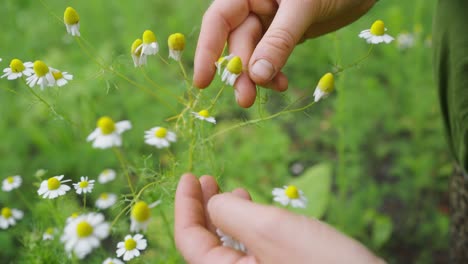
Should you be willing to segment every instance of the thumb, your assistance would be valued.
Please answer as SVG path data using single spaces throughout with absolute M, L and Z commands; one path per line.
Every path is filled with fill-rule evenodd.
M 249 73 L 252 80 L 257 84 L 264 85 L 272 80 L 285 64 L 288 58 L 292 52 L 295 46 L 300 40 L 308 28 L 312 20 L 312 16 L 307 10 L 311 9 L 306 5 L 312 5 L 312 1 L 291 1 L 283 0 L 271 24 L 252 54 L 249 64 Z
M 213 224 L 229 235 L 243 243 L 251 254 L 261 263 L 302 263 L 306 260 L 313 263 L 379 263 L 378 259 L 364 247 L 356 241 L 340 233 L 325 223 L 292 213 L 275 207 L 256 204 L 250 201 L 239 198 L 232 194 L 225 193 L 213 196 L 208 203 L 208 212 Z

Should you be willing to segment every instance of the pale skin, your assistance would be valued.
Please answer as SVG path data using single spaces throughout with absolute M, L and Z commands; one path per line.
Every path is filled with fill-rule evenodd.
M 356 20 L 368 11 L 374 4 L 376 0 L 215 0 L 204 14 L 195 56 L 193 84 L 201 89 L 207 87 L 213 79 L 216 70 L 214 64 L 221 55 L 226 41 L 228 44 L 230 53 L 240 56 L 243 62 L 244 73 L 240 76 L 235 84 L 235 94 L 238 104 L 243 107 L 249 107 L 254 103 L 256 95 L 256 85 L 279 91 L 285 91 L 288 87 L 288 79 L 282 70 L 295 46 L 306 39 L 317 37 L 336 30 Z
M 231 192 L 219 194 L 219 188 L 214 178 L 210 176 L 203 176 L 198 178 L 188 173 L 181 177 L 176 193 L 175 208 L 175 238 L 177 247 L 187 262 L 191 264 L 248 264 L 260 263 L 277 264 L 292 263 L 385 263 L 358 242 L 342 234 L 330 226 L 320 221 L 291 213 L 286 210 L 276 207 L 257 204 L 251 201 L 249 193 L 243 189 L 237 189 Z M 222 246 L 218 237 L 215 232 L 215 227 L 219 228 L 225 233 L 242 242 L 249 249 L 247 254 Z

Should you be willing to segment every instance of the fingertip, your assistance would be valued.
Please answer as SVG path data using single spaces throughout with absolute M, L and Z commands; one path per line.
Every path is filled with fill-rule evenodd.
M 235 84 L 235 95 L 238 105 L 244 108 L 248 108 L 252 106 L 254 104 L 256 96 L 256 87 L 254 83 L 250 80 L 249 76 L 245 73 L 243 73 L 238 79 Z
M 243 199 L 247 200 L 251 200 L 251 196 L 250 196 L 249 192 L 242 188 L 237 188 L 233 190 L 232 193 L 236 196 Z

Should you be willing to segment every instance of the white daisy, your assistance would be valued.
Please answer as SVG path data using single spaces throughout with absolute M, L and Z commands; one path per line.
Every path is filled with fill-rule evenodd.
M 64 229 L 64 233 L 61 238 L 61 241 L 65 244 L 65 249 L 69 254 L 74 253 L 79 259 L 83 259 L 87 255 L 95 248 L 100 247 L 100 240 L 104 239 L 109 235 L 110 229 L 110 224 L 104 221 L 104 217 L 103 214 L 97 213 L 88 213 L 77 217 L 67 224 Z
M 72 35 L 73 36 L 80 36 L 80 30 L 79 32 L 80 26 L 80 22 L 79 24 L 80 19 L 78 14 L 75 9 L 71 7 L 67 7 L 64 12 L 64 21 L 68 34 Z
M 117 253 L 117 257 L 119 257 L 123 256 L 123 261 L 128 261 L 140 255 L 140 251 L 146 249 L 147 245 L 147 240 L 143 238 L 145 237 L 141 234 L 137 234 L 132 237 L 131 235 L 127 235 L 124 240 L 124 241 L 118 243 L 116 253 Z
M 313 95 L 314 97 L 314 101 L 316 102 L 323 98 L 327 97 L 334 89 L 334 78 L 333 74 L 329 73 L 326 73 L 326 74 L 322 76 L 317 85 Z
M 410 33 L 405 32 L 398 35 L 396 40 L 398 48 L 402 50 L 408 49 L 414 46 L 415 44 L 415 39 L 414 35 Z
M 40 178 L 44 176 L 47 172 L 47 170 L 43 169 L 39 169 L 35 172 L 34 176 L 38 178 Z
M 217 62 L 215 62 L 215 65 L 217 69 L 217 74 L 220 75 L 221 75 L 222 71 L 226 66 L 228 63 L 234 56 L 235 55 L 231 54 L 230 55 L 222 57 L 219 58 Z
M 195 117 L 195 118 L 206 121 L 211 123 L 216 124 L 216 121 L 214 117 L 210 116 L 209 111 L 205 109 L 198 112 L 193 112 L 192 113 Z
M 131 222 L 130 231 L 133 232 L 146 231 L 146 230 L 151 218 L 151 214 L 150 209 L 155 207 L 156 206 L 161 203 L 161 199 L 149 205 L 146 202 L 142 201 L 136 202 L 134 206 L 132 207 L 131 212 Z
M 155 146 L 155 147 L 160 149 L 162 148 L 166 148 L 170 146 L 170 142 L 176 142 L 176 134 L 173 132 L 167 130 L 166 128 L 162 127 L 154 127 L 149 130 L 145 131 L 145 143 Z
M 26 83 L 32 88 L 33 87 L 37 84 L 38 85 L 43 89 L 48 86 L 51 86 L 55 84 L 55 80 L 50 70 L 50 68 L 43 62 L 38 60 L 34 62 L 33 67 L 34 74 L 30 76 L 26 79 Z
M 17 175 L 13 176 L 10 176 L 6 178 L 2 181 L 2 190 L 8 192 L 14 189 L 16 189 L 20 187 L 22 183 L 22 179 L 21 176 Z
M 79 216 L 79 214 L 75 212 L 73 213 L 66 219 L 66 223 L 68 224 Z
M 119 259 L 115 258 L 108 258 L 104 260 L 102 264 L 124 264 L 124 262 Z
M 114 180 L 116 177 L 116 172 L 112 169 L 105 169 L 99 174 L 98 178 L 98 182 L 102 184 L 104 184 Z
M 147 64 L 147 57 L 146 55 L 142 55 L 141 48 L 139 48 L 142 44 L 143 43 L 141 39 L 137 38 L 132 44 L 131 49 L 131 54 L 134 64 L 135 67 L 139 67 Z
M 307 198 L 304 196 L 302 191 L 297 189 L 297 187 L 293 185 L 288 185 L 290 186 L 285 186 L 282 188 L 274 188 L 273 192 L 272 193 L 274 197 L 274 201 L 278 202 L 284 206 L 286 206 L 290 203 L 292 207 L 299 208 L 305 208 L 307 204 Z
M 95 204 L 96 207 L 103 210 L 108 208 L 112 206 L 116 203 L 117 199 L 117 195 L 110 193 L 102 193 L 96 201 Z
M 23 212 L 17 209 L 5 207 L 3 207 L 1 211 L 0 220 L 0 228 L 2 229 L 6 229 L 10 226 L 12 226 L 16 225 L 16 221 L 22 219 L 23 215 Z
M 223 245 L 223 246 L 232 248 L 236 250 L 241 251 L 245 253 L 247 253 L 247 249 L 246 249 L 245 245 L 240 242 L 236 240 L 230 236 L 224 233 L 219 229 L 217 229 L 216 232 L 220 239 Z
M 52 227 L 48 227 L 50 228 L 47 228 L 45 232 L 43 234 L 43 239 L 41 240 L 53 240 L 56 233 L 57 233 L 57 229 Z
M 179 33 L 174 33 L 176 34 L 171 34 L 168 39 L 169 54 L 169 58 L 171 58 L 177 61 L 180 61 L 182 53 L 185 47 L 185 43 L 186 43 L 184 34 Z
M 10 63 L 9 68 L 5 68 L 3 71 L 5 74 L 0 77 L 2 78 L 7 77 L 8 80 L 14 80 L 23 76 L 31 76 L 34 72 L 32 68 L 34 63 L 30 62 L 25 62 L 24 64 L 21 60 L 17 59 L 13 59 Z
M 63 72 L 56 69 L 50 68 L 52 75 L 54 78 L 55 82 L 56 83 L 48 85 L 51 86 L 56 85 L 60 87 L 65 85 L 69 82 L 67 81 L 73 80 L 73 75 L 72 75 L 67 72 Z
M 142 44 L 135 50 L 141 50 L 141 55 L 144 56 L 149 55 L 153 55 L 157 54 L 159 50 L 159 46 L 157 42 L 155 34 L 150 30 L 145 30 L 143 34 L 142 40 Z
M 367 43 L 374 44 L 378 44 L 383 42 L 388 44 L 389 43 L 394 40 L 394 38 L 387 34 L 385 34 L 386 29 L 383 21 L 379 20 L 376 20 L 372 25 L 370 29 L 363 30 L 359 35 L 360 38 L 366 39 Z
M 242 72 L 242 62 L 239 56 L 235 56 L 231 59 L 230 59 L 225 68 L 222 75 L 222 81 L 226 83 L 227 85 L 234 86 L 235 82 Z
M 59 175 L 61 176 L 56 176 L 52 177 L 47 180 L 42 181 L 39 189 L 37 193 L 44 198 L 46 198 L 53 199 L 66 194 L 66 192 L 70 190 L 71 188 L 70 186 L 63 184 L 63 183 L 71 181 L 72 180 L 67 180 L 61 181 L 64 176 L 65 175 Z
M 131 123 L 127 120 L 121 121 L 116 123 L 110 118 L 105 116 L 100 118 L 97 123 L 97 128 L 87 137 L 87 141 L 93 141 L 93 147 L 103 149 L 109 148 L 115 146 L 121 146 L 122 143 L 120 134 L 127 130 L 131 129 Z
M 83 176 L 80 178 L 80 182 L 76 183 L 73 183 L 74 188 L 76 189 L 76 193 L 79 194 L 84 193 L 91 193 L 92 189 L 93 189 L 95 180 L 88 180 L 88 178 L 87 176 Z

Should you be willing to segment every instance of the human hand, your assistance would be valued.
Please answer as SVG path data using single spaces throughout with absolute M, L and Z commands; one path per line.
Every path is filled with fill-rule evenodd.
M 203 176 L 198 180 L 193 174 L 186 174 L 181 177 L 176 193 L 175 210 L 175 235 L 176 245 L 188 263 L 196 264 L 201 263 L 239 263 L 272 263 L 384 263 L 356 241 L 340 233 L 325 223 L 292 213 L 275 207 L 256 204 L 251 201 L 248 192 L 242 189 L 237 189 L 230 193 L 218 194 L 218 186 L 213 177 L 209 176 Z M 222 246 L 215 231 L 216 227 L 243 243 L 248 250 L 247 254 Z
M 216 71 L 214 63 L 218 60 L 227 40 L 229 47 L 229 52 L 241 57 L 244 69 L 248 69 L 246 73 L 241 75 L 235 83 L 235 93 L 238 104 L 243 107 L 249 107 L 254 103 L 256 95 L 256 84 L 278 91 L 285 91 L 288 86 L 288 79 L 281 70 L 297 43 L 309 38 L 316 37 L 338 29 L 356 20 L 370 9 L 376 0 L 237 0 L 233 1 L 225 0 L 215 0 L 204 14 L 195 56 L 194 69 L 194 86 L 204 88 L 210 84 Z

